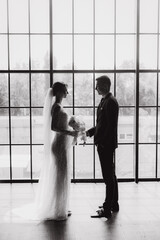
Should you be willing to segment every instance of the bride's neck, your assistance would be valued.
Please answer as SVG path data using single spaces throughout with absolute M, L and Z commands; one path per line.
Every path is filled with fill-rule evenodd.
M 62 97 L 58 97 L 58 95 L 55 100 L 55 102 L 61 104 L 62 102 Z

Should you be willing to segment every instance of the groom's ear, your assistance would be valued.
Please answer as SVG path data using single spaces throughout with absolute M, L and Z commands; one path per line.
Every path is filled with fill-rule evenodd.
M 108 84 L 107 86 L 107 92 L 111 91 L 110 90 L 110 88 Z

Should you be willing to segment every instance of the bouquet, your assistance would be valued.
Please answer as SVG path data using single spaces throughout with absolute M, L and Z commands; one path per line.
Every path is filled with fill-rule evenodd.
M 69 121 L 69 126 L 73 128 L 74 130 L 79 132 L 79 136 L 81 136 L 81 140 L 83 141 L 83 145 L 85 145 L 86 141 L 85 125 L 85 124 L 81 119 L 74 116 L 72 116 Z M 74 137 L 74 144 L 77 144 L 77 137 Z

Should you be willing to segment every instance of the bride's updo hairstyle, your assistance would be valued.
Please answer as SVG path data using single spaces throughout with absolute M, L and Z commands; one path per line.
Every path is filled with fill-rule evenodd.
M 67 89 L 67 84 L 66 84 L 62 82 L 56 82 L 52 85 L 53 95 L 54 96 L 58 95 L 56 94 L 59 93 L 65 93 Z

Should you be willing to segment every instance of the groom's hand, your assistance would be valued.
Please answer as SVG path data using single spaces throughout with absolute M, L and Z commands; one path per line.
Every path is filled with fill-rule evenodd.
M 86 136 L 89 137 L 90 137 L 89 133 L 90 132 L 86 131 Z

